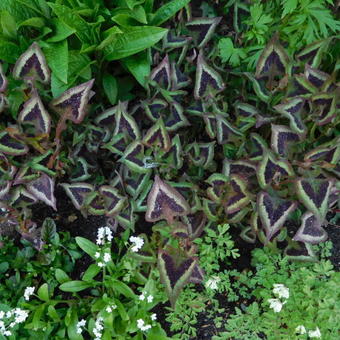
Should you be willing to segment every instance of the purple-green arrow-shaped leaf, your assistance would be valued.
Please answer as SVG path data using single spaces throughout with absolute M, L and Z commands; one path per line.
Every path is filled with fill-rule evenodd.
M 18 140 L 13 138 L 7 131 L 3 131 L 1 132 L 0 133 L 0 152 L 4 153 L 4 154 L 16 156 L 25 155 L 29 150 L 29 148 L 22 142 Z
M 106 211 L 106 215 L 108 216 L 112 216 L 116 214 L 122 210 L 124 206 L 127 198 L 119 194 L 118 190 L 114 187 L 108 185 L 104 185 L 99 188 L 99 192 L 103 199 Z
M 84 206 L 86 199 L 89 195 L 90 194 L 94 192 L 94 188 L 91 184 L 80 182 L 78 183 L 74 183 L 70 184 L 64 183 L 60 184 L 64 189 L 68 197 L 69 197 L 76 208 L 76 209 L 81 210 Z
M 299 142 L 300 140 L 300 136 L 296 133 L 291 130 L 287 127 L 282 125 L 276 125 L 272 124 L 271 127 L 272 132 L 271 137 L 271 146 L 272 150 L 282 157 L 287 157 L 289 153 L 289 148 L 290 144 Z

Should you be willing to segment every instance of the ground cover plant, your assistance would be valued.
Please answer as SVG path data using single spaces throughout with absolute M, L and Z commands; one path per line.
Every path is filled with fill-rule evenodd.
M 329 1 L 275 1 L 271 2 L 223 1 L 218 5 L 191 1 L 173 1 L 125 0 L 112 2 L 64 1 L 8 1 L 1 2 L 0 83 L 0 270 L 1 275 L 0 338 L 29 339 L 39 336 L 56 339 L 250 339 L 337 338 L 339 331 L 337 295 L 340 240 L 339 230 L 340 150 L 339 21 L 336 16 L 336 5 Z

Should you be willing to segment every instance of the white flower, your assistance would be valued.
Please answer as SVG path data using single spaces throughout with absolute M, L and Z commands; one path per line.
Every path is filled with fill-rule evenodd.
M 321 333 L 318 327 L 313 331 L 309 331 L 308 333 L 309 337 L 314 338 L 321 338 Z
M 35 288 L 36 287 L 27 287 L 24 292 L 24 297 L 26 301 L 29 301 L 31 295 L 33 295 Z
M 275 312 L 280 312 L 282 308 L 282 306 L 287 302 L 283 302 L 283 303 L 278 299 L 268 299 L 268 301 L 270 304 L 270 309 L 271 307 L 274 311 Z
M 151 295 L 150 294 L 147 298 L 147 302 L 150 303 L 152 303 L 153 299 L 153 296 Z
M 220 282 L 221 279 L 217 276 L 214 276 L 208 280 L 205 284 L 205 287 L 214 290 L 218 289 L 217 283 Z
M 103 266 L 104 268 L 104 263 L 100 262 L 99 261 L 97 265 L 102 268 Z
M 106 226 L 107 227 L 102 227 L 98 228 L 97 237 L 97 242 L 96 240 L 97 245 L 104 245 L 105 243 L 105 237 L 108 242 L 111 242 L 113 238 L 112 232 L 110 228 Z
M 130 242 L 134 244 L 132 248 L 130 249 L 134 252 L 138 252 L 142 247 L 144 243 L 144 239 L 140 237 L 131 236 L 129 239 Z
M 15 316 L 15 321 L 16 323 L 20 323 L 24 322 L 27 318 L 28 316 L 28 312 L 25 311 L 20 309 L 21 308 L 17 308 L 14 310 Z
M 98 252 L 96 252 L 94 256 L 96 256 L 94 257 L 98 259 L 100 257 L 100 253 Z
M 151 320 L 154 321 L 157 319 L 157 316 L 154 312 L 151 316 Z
M 76 326 L 77 327 L 77 331 L 76 329 L 77 334 L 81 334 L 83 330 L 83 328 L 86 324 L 86 320 L 83 319 L 79 321 Z
M 96 337 L 95 340 L 100 340 L 102 336 L 102 331 L 104 328 L 102 324 L 103 320 L 103 318 L 102 317 L 98 317 L 95 323 L 95 328 L 94 326 L 93 332 Z
M 149 325 L 145 325 L 145 323 L 143 319 L 138 319 L 137 322 L 137 328 L 142 329 L 140 330 L 145 331 L 151 328 L 153 326 Z
M 111 261 L 111 254 L 109 253 L 105 253 L 104 256 L 103 260 L 107 263 L 107 262 Z
M 5 312 L 4 311 L 0 311 L 0 319 L 4 318 L 5 314 Z
M 11 331 L 7 330 L 6 331 L 5 330 L 3 334 L 6 336 L 11 336 L 12 335 Z
M 279 298 L 283 298 L 288 299 L 289 297 L 289 288 L 286 287 L 282 284 L 274 284 L 273 293 L 279 297 Z
M 139 297 L 140 302 L 141 301 L 144 301 L 145 300 L 145 296 L 143 292 Z
M 6 318 L 10 318 L 12 316 L 12 312 L 11 311 L 7 311 L 6 314 Z
M 106 308 L 106 312 L 111 313 L 112 311 L 112 310 L 111 306 L 107 306 Z
M 298 325 L 300 326 L 297 326 L 295 330 L 297 332 L 295 333 L 302 334 L 306 334 L 306 328 L 302 325 Z

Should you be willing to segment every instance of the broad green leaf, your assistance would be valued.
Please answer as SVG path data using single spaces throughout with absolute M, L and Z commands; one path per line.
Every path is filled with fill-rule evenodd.
M 142 51 L 152 46 L 162 39 L 165 34 L 167 33 L 167 29 L 162 28 L 158 27 L 148 26 L 133 26 L 135 27 L 124 28 L 122 29 L 123 33 L 117 36 L 117 41 L 111 44 L 104 49 L 105 54 L 105 58 L 110 61 L 124 58 Z
M 93 282 L 90 282 L 92 283 L 76 280 L 75 281 L 71 281 L 67 282 L 64 283 L 59 286 L 59 289 L 66 292 L 78 292 L 84 290 L 88 288 L 93 287 Z
M 7 10 L 14 18 L 16 22 L 20 22 L 27 19 L 31 17 L 38 16 L 43 14 L 40 9 L 36 7 L 33 1 L 29 0 L 1 0 L 0 3 L 0 10 Z
M 76 239 L 75 239 L 78 246 L 85 252 L 93 258 L 95 258 L 94 256 L 98 249 L 98 246 L 93 243 L 85 238 L 81 237 L 76 237 Z
M 55 272 L 55 276 L 57 280 L 60 284 L 67 282 L 71 280 L 69 276 L 68 276 L 66 272 L 59 268 L 57 268 Z
M 0 59 L 6 61 L 6 62 L 14 64 L 20 55 L 22 51 L 20 49 L 17 44 L 0 39 Z
M 117 291 L 121 294 L 128 298 L 134 299 L 136 296 L 131 288 L 124 283 L 120 281 L 116 280 L 114 280 L 112 284 L 112 288 Z
M 49 284 L 45 283 L 38 289 L 37 294 L 40 299 L 44 301 L 48 301 L 49 299 L 48 285 Z
M 82 280 L 87 281 L 91 281 L 101 270 L 101 268 L 96 264 L 91 264 L 85 272 L 82 278 Z
M 111 44 L 116 41 L 117 38 L 116 37 L 117 34 L 122 34 L 123 32 L 117 27 L 119 26 L 114 26 L 109 29 L 103 32 L 103 34 L 104 40 L 98 45 L 96 49 L 99 50 L 100 50 L 104 49 L 107 45 Z
M 150 72 L 150 60 L 149 60 L 147 51 L 143 51 L 135 55 L 122 59 L 122 62 L 125 67 L 129 70 L 139 83 L 140 84 L 144 87 L 146 86 L 147 77 L 149 76 Z
M 115 77 L 111 75 L 106 73 L 103 77 L 103 85 L 104 91 L 106 95 L 109 100 L 111 105 L 113 105 L 116 103 L 117 99 L 118 88 L 117 85 L 117 81 Z
M 54 34 L 51 38 L 47 39 L 47 42 L 57 42 L 61 41 L 65 39 L 71 35 L 76 32 L 76 29 L 70 27 L 58 19 L 52 19 L 52 21 L 54 28 Z
M 5 37 L 10 39 L 13 38 L 15 39 L 17 34 L 17 27 L 16 22 L 12 15 L 7 11 L 1 11 L 0 16 L 0 20 L 2 32 Z
M 157 26 L 158 26 L 165 22 L 175 15 L 176 13 L 190 2 L 190 0 L 172 0 L 161 7 L 155 12 L 152 18 L 151 23 L 152 25 Z
M 67 83 L 68 79 L 68 46 L 67 39 L 63 41 L 54 43 L 49 45 L 49 47 L 43 49 L 48 64 L 55 76 L 59 78 L 62 82 Z
M 44 19 L 43 19 L 39 17 L 34 17 L 30 18 L 21 22 L 19 25 L 19 27 L 25 26 L 29 26 L 33 27 L 40 28 L 44 27 L 45 23 Z

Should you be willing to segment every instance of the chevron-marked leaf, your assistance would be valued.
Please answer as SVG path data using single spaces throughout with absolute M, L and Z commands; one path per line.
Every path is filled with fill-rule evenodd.
M 255 116 L 256 118 L 259 114 L 259 113 L 258 109 L 254 106 L 247 103 L 241 102 L 239 102 L 234 105 L 236 113 L 237 119 L 236 124 L 238 128 L 242 131 L 247 131 L 250 127 L 254 126 L 255 120 Z
M 320 40 L 310 44 L 307 46 L 301 51 L 296 55 L 297 59 L 305 63 L 310 65 L 312 67 L 317 68 L 320 64 L 322 56 L 327 49 L 328 46 L 331 40 L 332 39 L 326 39 Z
M 106 214 L 106 209 L 103 197 L 97 192 L 93 192 L 86 197 L 85 203 L 87 210 L 89 214 L 97 216 L 101 216 Z
M 180 222 L 176 222 L 174 226 L 172 226 L 171 232 L 175 237 L 183 239 L 188 239 L 189 236 L 188 229 L 185 224 L 184 224 Z
M 126 187 L 125 188 L 127 193 L 131 195 L 133 198 L 137 198 L 142 191 L 144 191 L 150 182 L 151 171 L 145 174 L 135 174 L 130 172 L 129 176 L 124 177 L 124 182 L 126 183 Z
M 305 70 L 304 74 L 307 80 L 314 86 L 320 89 L 324 84 L 330 77 L 330 75 L 315 68 L 312 68 L 310 65 L 306 64 L 305 65 Z
M 267 193 L 262 191 L 258 194 L 257 201 L 257 208 L 261 221 L 266 233 L 266 237 L 267 241 L 271 241 L 271 240 L 278 232 L 283 226 L 289 214 L 296 209 L 298 203 L 277 198 L 274 198 Z
M 212 142 L 208 143 L 194 143 L 188 144 L 185 151 L 189 156 L 191 160 L 195 166 L 203 167 L 205 169 L 212 165 L 211 164 L 211 163 L 214 157 L 214 152 L 215 142 Z
M 318 125 L 321 126 L 327 124 L 333 120 L 336 116 L 337 114 L 336 105 L 337 101 L 336 100 L 336 96 L 332 94 L 322 93 L 314 95 L 311 99 L 312 99 L 313 114 L 315 117 Z
M 184 114 L 183 107 L 178 103 L 174 101 L 170 105 L 170 112 L 168 116 L 166 117 L 165 122 L 165 126 L 167 130 L 172 132 L 182 127 L 189 126 L 190 124 Z
M 180 292 L 191 277 L 198 260 L 192 257 L 180 259 L 175 258 L 174 255 L 170 254 L 164 250 L 160 250 L 158 256 L 158 266 L 162 283 L 164 284 L 168 297 L 173 308 L 174 308 L 178 296 Z
M 248 144 L 247 144 L 249 152 L 249 158 L 254 161 L 256 160 L 260 160 L 267 150 L 267 145 L 264 139 L 259 135 L 255 133 L 251 133 L 250 136 Z
M 134 211 L 139 212 L 145 212 L 147 211 L 148 201 L 147 203 L 148 194 L 149 194 L 152 187 L 152 183 L 150 180 L 145 187 L 143 189 L 135 202 L 137 204 L 132 203 L 133 207 L 134 207 Z
M 226 191 L 227 190 L 226 186 L 227 186 L 228 179 L 225 175 L 217 173 L 215 173 L 210 176 L 206 181 L 210 186 L 207 190 L 207 194 L 209 198 L 213 201 L 217 203 L 220 203 L 223 197 L 223 195 Z
M 271 146 L 272 150 L 276 152 L 279 156 L 283 157 L 287 157 L 289 153 L 289 147 L 291 143 L 295 143 L 299 141 L 300 141 L 300 139 L 299 135 L 291 130 L 287 127 L 282 125 L 276 125 L 272 124 L 271 129 L 272 130 L 271 137 Z
M 144 102 L 142 103 L 146 114 L 151 121 L 155 122 L 164 115 L 161 115 L 162 111 L 168 106 L 168 103 L 164 100 L 156 98 L 149 102 Z
M 249 243 L 254 244 L 256 241 L 256 235 L 252 229 L 251 227 L 245 227 L 247 228 L 243 228 L 240 234 L 240 237 L 245 241 Z
M 65 183 L 59 184 L 62 186 L 66 193 L 68 197 L 69 197 L 76 208 L 76 209 L 80 210 L 84 207 L 86 199 L 89 195 L 90 194 L 94 192 L 94 188 L 91 184 L 80 182 L 79 183 L 75 183 L 69 184 Z
M 148 196 L 147 206 L 147 210 L 145 216 L 146 221 L 150 222 L 154 222 L 160 220 L 165 219 L 171 224 L 175 216 L 181 216 L 186 215 L 190 213 L 190 208 L 188 204 L 182 195 L 175 189 L 169 185 L 164 182 L 156 175 L 152 188 Z
M 190 278 L 188 281 L 190 283 L 199 284 L 203 282 L 205 274 L 204 270 L 197 264 L 196 265 L 194 268 Z
M 276 160 L 272 153 L 270 151 L 266 152 L 258 166 L 257 177 L 258 177 L 258 181 L 260 185 L 263 189 L 268 187 L 271 183 L 279 178 L 284 177 L 292 176 L 294 173 L 292 168 L 288 161 L 284 160 Z
M 205 106 L 203 102 L 199 100 L 197 100 L 191 104 L 186 110 L 190 115 L 196 116 L 200 116 L 202 117 L 205 111 Z
M 91 89 L 94 83 L 94 79 L 90 80 L 90 81 L 83 83 L 68 90 L 63 93 L 57 98 L 53 99 L 51 103 L 51 106 L 62 115 L 66 117 L 76 124 L 80 124 L 83 120 L 86 114 L 86 108 L 91 95 Z
M 203 197 L 203 202 L 202 206 L 203 210 L 207 217 L 209 221 L 216 222 L 218 221 L 217 211 L 218 205 L 214 202 L 208 199 L 204 198 Z
M 159 65 L 152 70 L 150 77 L 150 79 L 158 83 L 162 88 L 166 89 L 170 89 L 171 83 L 170 62 L 167 54 L 166 56 Z
M 38 200 L 36 197 L 23 187 L 21 186 L 20 186 L 15 188 L 16 189 L 11 192 L 11 197 L 10 201 L 12 205 L 20 206 L 21 205 L 25 207 L 25 206 L 36 203 Z M 0 196 L 1 198 L 1 194 L 0 192 Z
M 80 157 L 75 160 L 75 166 L 72 170 L 72 173 L 70 179 L 73 182 L 79 182 L 84 181 L 90 178 L 91 176 L 91 174 L 89 172 L 89 165 L 85 158 L 81 157 Z
M 118 109 L 118 105 L 116 105 L 104 111 L 96 117 L 94 121 L 95 121 L 96 124 L 101 125 L 107 127 L 113 127 L 116 121 L 116 114 Z
M 17 79 L 22 78 L 24 79 L 32 77 L 41 81 L 42 83 L 47 84 L 50 80 L 50 71 L 47 64 L 45 57 L 41 49 L 35 41 L 19 58 L 16 63 L 13 70 L 13 76 Z
M 22 166 L 18 171 L 15 176 L 15 181 L 14 179 L 13 185 L 25 184 L 39 177 L 39 175 L 36 171 L 35 172 L 31 166 Z
M 308 98 L 313 94 L 318 92 L 318 89 L 309 82 L 303 74 L 298 74 L 293 76 L 290 80 L 288 84 L 288 91 L 287 89 L 288 94 L 287 97 L 297 97 Z
M 144 145 L 140 142 L 136 141 L 136 142 L 131 143 L 126 149 L 122 157 L 121 161 L 128 166 L 129 169 L 134 172 L 143 174 L 149 172 L 150 168 L 147 167 L 145 162 L 144 161 L 145 157 L 144 150 Z
M 56 208 L 56 199 L 54 195 L 54 179 L 43 173 L 40 177 L 27 184 L 27 190 L 37 198 L 53 208 L 54 210 L 58 210 Z
M 227 214 L 227 219 L 228 223 L 237 223 L 241 222 L 250 211 L 251 209 L 247 207 L 246 207 L 244 208 L 243 208 L 230 214 Z
M 256 78 L 265 77 L 270 79 L 268 80 L 274 79 L 275 76 L 283 76 L 289 72 L 289 64 L 290 60 L 285 50 L 278 40 L 278 35 L 274 35 L 265 48 L 262 52 L 258 60 L 256 67 L 256 72 L 255 74 Z
M 190 239 L 193 240 L 199 237 L 202 233 L 207 223 L 207 218 L 203 211 L 197 211 L 196 213 L 185 215 L 187 216 L 182 216 L 181 219 L 186 225 L 188 229 L 189 233 Z
M 188 44 L 188 43 L 191 39 L 191 37 L 178 36 L 174 30 L 169 30 L 167 34 L 164 36 L 163 41 L 163 49 L 170 48 L 177 48 L 182 47 Z
M 307 243 L 301 242 L 294 242 L 294 244 L 288 245 L 285 250 L 284 252 L 285 256 L 294 261 L 312 262 L 316 262 L 318 260 L 312 248 L 312 245 Z
M 327 232 L 323 229 L 320 221 L 314 214 L 310 212 L 306 212 L 301 218 L 301 225 L 295 235 L 293 239 L 295 241 L 299 241 L 308 243 L 313 244 L 317 244 L 326 241 L 328 237 Z
M 303 98 L 296 97 L 289 100 L 285 103 L 274 106 L 274 109 L 278 111 L 281 114 L 286 117 L 290 120 L 290 128 L 295 132 L 301 135 L 305 135 L 306 133 L 306 127 L 304 123 L 303 124 L 302 116 L 304 109 L 305 103 L 305 99 Z
M 228 188 L 227 194 L 227 198 L 226 202 L 224 206 L 226 214 L 232 214 L 241 209 L 245 207 L 250 201 L 250 194 L 247 189 L 247 182 L 245 178 L 239 175 L 234 174 L 230 176 L 230 182 Z
M 116 124 L 115 129 L 113 133 L 113 135 L 118 135 L 116 134 L 122 133 L 126 134 L 132 141 L 138 140 L 141 138 L 141 134 L 137 124 L 135 120 L 132 116 L 128 114 L 126 110 L 127 108 L 127 103 L 119 103 L 118 106 L 117 110 L 115 114 L 115 120 Z
M 305 206 L 308 209 L 312 212 L 322 221 L 325 219 L 327 212 L 328 208 L 328 204 L 330 192 L 333 185 L 333 181 L 328 179 L 315 179 L 317 178 L 309 179 L 302 179 L 304 178 L 296 180 L 296 191 L 297 195 L 300 200 Z
M 267 88 L 266 87 L 266 81 L 263 79 L 259 79 L 255 78 L 253 74 L 249 72 L 243 72 L 243 75 L 252 82 L 253 89 L 258 97 L 264 102 L 267 103 L 269 102 L 271 97 L 269 92 Z
M 2 65 L 0 62 L 0 92 L 4 92 L 6 91 L 8 82 L 6 77 L 3 71 Z
M 172 88 L 173 90 L 177 90 L 183 88 L 187 86 L 191 83 L 191 79 L 185 74 L 181 71 L 178 65 L 174 62 L 172 62 L 171 65 L 171 76 Z
M 222 78 L 218 72 L 216 71 L 206 63 L 202 54 L 200 53 L 197 60 L 196 72 L 195 87 L 194 91 L 195 99 L 200 99 L 210 97 L 214 97 L 218 93 L 224 90 L 225 86 L 223 82 Z
M 251 161 L 246 160 L 242 160 L 232 161 L 225 159 L 223 163 L 223 173 L 227 176 L 229 176 L 233 174 L 239 174 L 246 178 L 250 177 L 256 174 L 257 168 L 256 163 Z
M 340 143 L 336 141 L 331 142 L 335 146 L 331 147 L 323 147 L 321 146 L 316 148 L 305 154 L 304 159 L 305 162 L 309 161 L 312 162 L 322 160 L 332 164 L 337 164 L 340 160 Z
M 110 141 L 102 146 L 102 148 L 107 149 L 113 153 L 118 155 L 123 156 L 124 152 L 125 150 L 126 152 L 127 143 L 126 138 L 127 140 L 126 134 L 122 133 L 117 134 L 113 135 Z
M 205 46 L 212 36 L 215 30 L 217 25 L 218 25 L 222 18 L 223 17 L 217 17 L 213 18 L 197 18 L 187 23 L 186 25 L 191 32 L 192 32 L 195 43 L 198 48 L 201 48 Z
M 169 167 L 173 167 L 176 169 L 181 169 L 183 165 L 183 159 L 182 146 L 181 141 L 179 135 L 176 135 L 176 136 L 172 138 L 172 141 L 170 149 L 167 152 L 161 151 L 160 154 L 161 159 L 165 161 L 165 162 Z
M 219 115 L 217 115 L 216 123 L 217 135 L 217 140 L 219 144 L 224 144 L 231 140 L 234 137 L 239 137 L 243 135 L 242 132 L 237 129 L 230 124 L 227 120 L 227 119 Z
M 152 147 L 158 147 L 163 150 L 166 151 L 170 150 L 171 145 L 171 141 L 168 133 L 164 124 L 163 119 L 159 119 L 146 133 L 143 139 L 143 143 L 147 146 Z
M 23 108 L 18 115 L 18 119 L 19 123 L 24 124 L 33 125 L 35 128 L 35 134 L 49 134 L 51 126 L 51 118 L 49 114 L 45 108 L 36 90 L 33 95 L 29 100 L 25 102 Z
M 16 156 L 25 155 L 28 151 L 29 150 L 27 146 L 22 142 L 18 140 L 13 138 L 7 131 L 4 131 L 0 132 L 0 152 L 4 153 L 4 154 Z
M 114 187 L 107 185 L 103 185 L 99 188 L 99 192 L 103 199 L 106 212 L 106 216 L 111 216 L 116 214 L 122 210 L 124 206 L 127 198 L 119 194 L 118 190 Z

